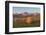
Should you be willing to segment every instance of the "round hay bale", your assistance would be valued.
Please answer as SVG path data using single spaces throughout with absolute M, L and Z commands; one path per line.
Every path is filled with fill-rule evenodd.
M 28 24 L 31 24 L 32 22 L 32 17 L 27 17 L 25 22 Z

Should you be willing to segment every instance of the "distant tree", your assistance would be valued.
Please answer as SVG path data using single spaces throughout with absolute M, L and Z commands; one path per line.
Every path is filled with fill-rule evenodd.
M 24 14 L 28 14 L 28 12 L 24 12 Z
M 26 16 L 28 15 L 28 12 L 24 12 L 23 15 Z

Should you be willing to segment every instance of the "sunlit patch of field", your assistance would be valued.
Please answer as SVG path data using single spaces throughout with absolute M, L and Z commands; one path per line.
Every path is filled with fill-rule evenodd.
M 13 28 L 22 27 L 40 27 L 40 20 L 37 16 L 37 20 L 35 17 L 36 20 L 32 20 L 32 17 L 28 17 L 24 18 L 13 18 Z M 39 19 L 39 20 L 38 21 L 38 19 Z

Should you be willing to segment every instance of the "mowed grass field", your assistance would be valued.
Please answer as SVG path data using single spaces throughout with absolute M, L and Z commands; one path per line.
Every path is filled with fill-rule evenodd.
M 22 20 L 24 18 L 13 18 L 13 28 L 25 27 L 40 27 L 40 20 L 35 21 L 31 20 L 33 21 L 29 24 Z

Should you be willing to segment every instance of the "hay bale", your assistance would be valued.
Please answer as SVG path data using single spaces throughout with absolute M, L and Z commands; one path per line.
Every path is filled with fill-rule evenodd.
M 32 22 L 32 17 L 27 17 L 25 22 L 28 24 L 31 24 Z

